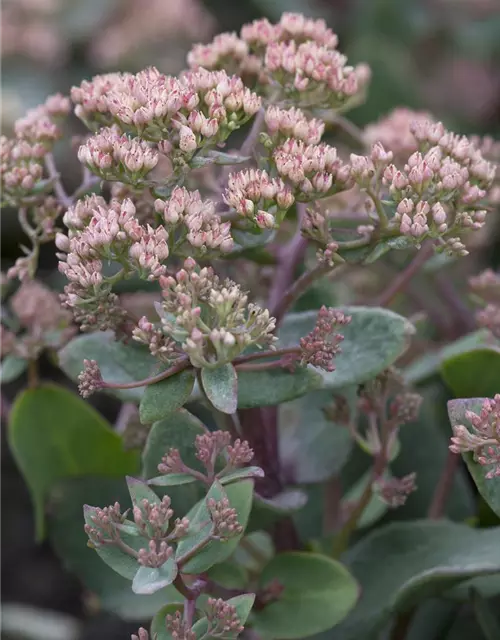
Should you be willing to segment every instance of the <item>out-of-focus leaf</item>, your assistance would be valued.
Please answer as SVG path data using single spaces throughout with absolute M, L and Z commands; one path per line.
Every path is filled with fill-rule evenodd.
M 258 371 L 238 371 L 238 408 L 243 409 L 266 406 L 272 406 L 295 399 L 321 387 L 323 383 L 323 379 L 320 373 L 310 369 L 300 367 L 293 372 L 280 368 Z
M 289 488 L 278 494 L 272 498 L 266 498 L 256 495 L 254 498 L 252 510 L 249 521 L 248 528 L 249 532 L 268 528 L 273 523 L 300 510 L 307 502 L 307 496 L 306 492 L 300 489 Z
M 456 398 L 481 397 L 493 397 L 500 389 L 500 348 L 488 347 L 481 347 L 448 358 L 441 363 L 441 373 L 446 384 L 452 391 Z
M 28 364 L 27 360 L 23 358 L 8 354 L 2 361 L 0 367 L 0 384 L 6 384 L 14 381 L 22 375 L 27 368 Z
M 99 475 L 117 477 L 136 472 L 138 468 L 138 457 L 135 451 L 124 452 L 121 438 L 111 429 L 109 424 L 87 403 L 74 394 L 63 388 L 48 384 L 22 392 L 17 398 L 11 412 L 8 435 L 10 448 L 28 486 L 34 503 L 37 539 L 44 536 L 44 506 L 50 490 L 60 479 L 84 475 Z

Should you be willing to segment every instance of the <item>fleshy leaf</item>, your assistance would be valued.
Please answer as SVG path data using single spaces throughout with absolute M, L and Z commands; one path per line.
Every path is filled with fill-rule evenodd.
M 343 559 L 361 586 L 361 598 L 356 607 L 331 635 L 332 640 L 356 640 L 367 637 L 375 637 L 391 616 L 398 612 L 406 612 L 423 600 L 443 592 L 457 584 L 470 578 L 498 573 L 500 569 L 500 527 L 484 530 L 473 530 L 466 526 L 446 521 L 413 521 L 406 523 L 391 524 L 369 534 L 347 552 Z
M 271 406 L 292 400 L 304 395 L 313 390 L 320 388 L 323 384 L 322 376 L 317 372 L 307 368 L 300 367 L 293 372 L 279 368 L 260 371 L 238 371 L 238 408 L 243 409 L 265 406 Z
M 253 494 L 253 480 L 247 479 L 238 482 L 232 483 L 223 488 L 219 483 L 214 483 L 210 491 L 215 487 L 214 491 L 222 496 L 227 495 L 230 506 L 236 510 L 238 522 L 243 528 L 243 533 L 233 537 L 226 541 L 219 541 L 213 540 L 182 567 L 182 572 L 189 574 L 201 574 L 212 566 L 227 559 L 235 550 L 245 530 L 251 510 Z M 206 499 L 201 501 L 186 516 L 197 522 L 206 522 L 210 517 L 206 505 Z M 184 540 L 178 545 L 177 556 L 178 560 L 185 554 Z M 211 497 L 209 492 L 206 498 Z M 219 499 L 214 495 L 215 499 Z
M 99 475 L 117 477 L 138 471 L 138 454 L 134 451 L 124 452 L 121 438 L 110 427 L 106 420 L 87 403 L 66 389 L 49 384 L 26 390 L 17 397 L 11 413 L 8 434 L 10 448 L 28 486 L 34 503 L 37 539 L 41 539 L 44 534 L 44 505 L 50 491 L 60 479 L 84 475 Z
M 254 612 L 254 625 L 257 632 L 265 637 L 280 638 L 286 640 L 306 637 L 329 629 L 343 620 L 355 605 L 359 594 L 359 589 L 355 579 L 343 565 L 325 556 L 309 553 L 292 552 L 279 554 L 265 567 L 260 577 L 259 582 L 261 588 L 268 586 L 272 581 L 276 581 L 285 588 L 277 600 Z
M 235 413 L 238 405 L 238 377 L 235 369 L 232 364 L 228 363 L 213 369 L 203 368 L 201 371 L 201 379 L 203 387 L 208 399 L 215 408 L 224 413 L 229 414 Z
M 132 583 L 132 589 L 135 594 L 142 595 L 150 595 L 172 584 L 177 575 L 177 566 L 174 558 L 170 557 L 161 567 L 156 568 L 141 566 L 136 573 Z
M 150 596 L 136 595 L 132 592 L 130 580 L 119 575 L 104 562 L 95 551 L 87 546 L 87 537 L 83 528 L 82 505 L 87 503 L 105 506 L 118 501 L 124 513 L 130 506 L 130 499 L 124 479 L 100 477 L 84 477 L 65 481 L 57 485 L 52 493 L 51 504 L 48 520 L 48 533 L 52 547 L 68 571 L 75 574 L 87 589 L 98 596 L 100 606 L 105 610 L 114 613 L 124 619 L 131 620 L 151 619 L 162 605 L 173 602 L 182 603 L 183 599 L 174 587 L 170 586 Z M 148 542 L 141 538 L 143 547 Z M 135 562 L 135 572 L 139 568 Z M 131 538 L 127 538 L 127 542 L 132 542 Z
M 325 481 L 340 470 L 347 460 L 352 449 L 353 441 L 348 429 L 335 424 L 328 420 L 323 409 L 328 405 L 332 404 L 334 398 L 330 390 L 318 390 L 292 402 L 284 404 L 279 407 L 279 439 L 280 457 L 283 467 L 291 472 L 293 479 L 299 484 Z
M 475 461 L 472 452 L 461 454 L 480 494 L 494 512 L 500 517 L 500 475 L 487 480 L 486 475 L 490 469 L 490 465 L 484 466 Z M 468 399 L 462 399 L 452 400 L 448 402 L 448 413 L 452 426 L 463 424 L 472 431 L 471 426 L 465 415 L 466 411 L 471 411 L 479 415 L 485 398 L 470 398 Z
M 161 420 L 171 413 L 182 407 L 188 400 L 194 387 L 195 377 L 193 371 L 184 371 L 177 374 L 155 384 L 147 386 L 142 397 L 139 409 L 140 415 L 140 419 L 143 424 L 149 424 Z
M 2 360 L 0 367 L 0 384 L 7 384 L 14 381 L 24 373 L 28 366 L 28 362 L 26 359 L 10 354 Z
M 133 506 L 141 506 L 142 500 L 146 500 L 151 504 L 160 504 L 160 498 L 149 488 L 147 483 L 134 477 L 127 476 L 126 479 L 127 485 Z
M 405 318 L 387 309 L 367 307 L 338 307 L 343 312 L 353 318 L 348 325 L 339 327 L 339 331 L 344 337 L 340 351 L 334 359 L 335 370 L 331 372 L 321 371 L 325 388 L 336 389 L 366 382 L 394 363 L 406 349 L 415 330 L 413 325 Z M 301 337 L 305 336 L 314 328 L 317 318 L 317 312 L 311 311 L 295 314 L 288 314 L 279 333 L 279 347 L 287 347 L 297 345 Z
M 173 473 L 154 477 L 148 480 L 148 484 L 154 486 L 166 487 L 169 486 L 177 486 L 194 483 L 196 480 L 193 476 L 186 473 Z
M 128 383 L 145 379 L 158 372 L 158 362 L 147 349 L 131 342 L 126 344 L 116 341 L 113 332 L 97 332 L 78 336 L 69 342 L 59 353 L 59 366 L 73 381 L 78 382 L 78 376 L 83 368 L 83 359 L 97 360 L 103 378 L 106 382 L 119 383 Z M 102 391 L 126 401 L 137 402 L 141 400 L 145 387 L 133 388 L 135 389 L 120 390 L 106 389 Z
M 441 373 L 446 384 L 452 391 L 456 398 L 475 397 L 493 397 L 500 389 L 500 348 L 490 347 L 482 347 L 450 357 L 441 363 Z
M 219 478 L 219 482 L 223 485 L 226 485 L 239 480 L 249 478 L 262 478 L 265 474 L 263 470 L 260 467 L 252 466 L 250 467 L 245 467 L 237 469 Z

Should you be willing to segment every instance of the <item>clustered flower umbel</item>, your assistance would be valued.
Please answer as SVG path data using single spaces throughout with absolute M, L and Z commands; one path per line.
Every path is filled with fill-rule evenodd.
M 460 255 L 467 253 L 460 237 L 464 231 L 482 228 L 486 217 L 485 200 L 495 176 L 495 167 L 485 160 L 479 150 L 465 136 L 461 137 L 445 130 L 442 123 L 418 120 L 409 127 L 420 149 L 409 156 L 402 170 L 392 163 L 394 153 L 386 150 L 380 142 L 375 143 L 369 156 L 351 155 L 351 176 L 360 187 L 376 194 L 375 198 L 382 199 L 387 188 L 395 213 L 389 224 L 389 232 L 397 231 L 418 246 L 427 237 L 437 239 L 443 250 Z
M 121 264 L 124 278 L 135 271 L 141 277 L 150 281 L 157 280 L 168 272 L 165 263 L 172 250 L 179 254 L 205 255 L 208 251 L 226 253 L 233 248 L 233 240 L 230 234 L 230 223 L 222 223 L 213 203 L 201 199 L 199 192 L 190 192 L 183 188 L 175 188 L 168 200 L 157 199 L 154 204 L 155 209 L 162 217 L 162 224 L 155 228 L 148 224 L 140 224 L 135 205 L 129 197 L 122 200 L 113 199 L 108 205 L 102 196 L 95 195 L 87 196 L 68 209 L 63 218 L 63 222 L 68 228 L 68 236 L 60 233 L 56 237 L 56 244 L 59 250 L 59 269 L 70 281 L 63 298 L 65 306 L 73 310 L 77 321 L 83 324 L 85 328 L 114 329 L 124 322 L 124 315 L 117 303 L 117 298 L 111 291 L 111 284 L 102 272 L 105 261 Z M 148 331 L 145 326 L 138 329 Z
M 469 411 L 465 411 L 465 417 L 471 426 L 453 425 L 453 435 L 449 449 L 455 453 L 472 452 L 476 461 L 481 465 L 489 467 L 485 477 L 489 479 L 500 476 L 500 394 L 496 394 L 493 399 L 485 399 L 479 414 Z
M 235 607 L 221 599 L 208 598 L 206 609 L 207 618 L 209 622 L 209 630 L 207 631 L 211 636 L 220 637 L 224 637 L 228 636 L 233 637 L 238 635 L 244 630 Z
M 231 68 L 245 76 L 253 76 L 264 85 L 272 85 L 274 92 L 279 85 L 284 97 L 291 98 L 298 104 L 308 106 L 342 108 L 349 102 L 360 102 L 370 75 L 366 65 L 348 66 L 346 57 L 337 51 L 338 37 L 327 26 L 324 20 L 307 19 L 302 14 L 285 12 L 277 24 L 272 24 L 266 19 L 257 20 L 242 27 L 239 38 L 236 33 L 224 33 L 217 36 L 209 45 L 196 44 L 188 56 L 188 62 L 191 68 L 205 67 L 211 69 Z
M 416 479 L 416 473 L 414 472 L 400 478 L 393 477 L 389 479 L 382 478 L 375 483 L 375 490 L 380 499 L 384 502 L 391 508 L 395 509 L 405 504 L 409 495 L 417 490 Z
M 187 72 L 179 78 L 162 74 L 153 66 L 136 74 L 120 73 L 101 75 L 72 88 L 71 97 L 76 106 L 75 113 L 92 129 L 115 124 L 121 132 L 139 137 L 144 142 L 157 143 L 161 152 L 170 156 L 174 163 L 182 164 L 190 160 L 197 150 L 205 147 L 212 148 L 221 143 L 235 130 L 240 127 L 260 109 L 261 99 L 247 88 L 238 76 L 230 76 L 224 71 L 211 72 L 201 68 L 195 71 Z M 136 144 L 132 150 L 140 155 Z M 133 153 L 130 161 L 134 163 L 135 157 Z M 82 152 L 85 157 L 90 154 Z
M 500 338 L 500 275 L 494 272 L 489 268 L 477 276 L 469 278 L 469 284 L 470 288 L 474 295 L 475 300 L 483 306 L 480 310 L 476 312 L 476 320 L 479 326 L 489 329 L 495 337 Z
M 271 105 L 266 109 L 265 116 L 265 121 L 267 130 L 269 134 L 270 146 L 276 146 L 278 142 L 283 142 L 289 138 L 294 138 L 303 142 L 307 145 L 320 143 L 325 127 L 325 122 L 314 118 L 308 119 L 303 111 L 297 108 L 283 109 L 275 105 Z
M 1 349 L 2 357 L 11 354 L 29 360 L 36 360 L 43 348 L 50 347 L 56 349 L 63 346 L 74 334 L 76 329 L 71 323 L 71 314 L 60 306 L 57 294 L 38 282 L 34 280 L 23 282 L 19 288 L 9 299 L 8 306 L 18 320 L 22 330 L 18 335 L 1 325 Z
M 196 636 L 188 622 L 184 620 L 180 611 L 176 611 L 174 615 L 168 614 L 166 617 L 165 622 L 167 630 L 174 640 L 196 640 Z
M 231 361 L 251 345 L 260 346 L 272 346 L 276 339 L 273 334 L 275 319 L 270 316 L 268 311 L 249 301 L 247 296 L 236 283 L 228 279 L 222 282 L 210 267 L 200 268 L 194 259 L 188 257 L 184 262 L 184 267 L 173 276 L 160 276 L 163 299 L 161 320 L 164 332 L 180 344 L 194 367 L 214 367 Z
M 318 314 L 316 324 L 313 330 L 306 336 L 300 339 L 300 346 L 301 350 L 300 361 L 302 365 L 308 364 L 332 373 L 335 368 L 333 362 L 334 357 L 341 351 L 340 345 L 344 338 L 343 335 L 334 332 L 335 327 L 350 324 L 351 317 L 345 315 L 340 311 L 322 306 Z

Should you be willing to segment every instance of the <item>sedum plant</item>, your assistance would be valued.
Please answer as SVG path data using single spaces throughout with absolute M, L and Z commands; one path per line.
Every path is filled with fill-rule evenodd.
M 366 65 L 351 66 L 326 23 L 288 12 L 276 25 L 261 19 L 190 50 L 185 71 L 173 78 L 151 67 L 139 72 L 102 74 L 71 88 L 70 97 L 55 95 L 16 123 L 13 138 L 2 138 L 2 204 L 15 210 L 30 245 L 3 279 L 2 380 L 6 385 L 27 371 L 28 389 L 18 395 L 9 416 L 9 444 L 33 496 L 37 537 L 48 535 L 59 556 L 106 608 L 128 619 L 153 621 L 131 637 L 141 640 L 235 638 L 241 635 L 287 640 L 326 632 L 333 639 L 436 637 L 450 612 L 470 596 L 483 612 L 482 580 L 488 580 L 488 595 L 500 595 L 500 528 L 483 529 L 459 454 L 463 458 L 484 504 L 500 517 L 499 342 L 500 278 L 490 270 L 470 280 L 481 329 L 427 354 L 413 347 L 427 328 L 387 308 L 424 270 L 459 263 L 498 205 L 498 144 L 457 135 L 429 115 L 401 108 L 361 132 L 342 115 L 363 101 L 371 76 Z M 55 145 L 64 135 L 64 121 L 72 111 L 88 130 L 76 152 L 82 168 L 82 183 L 70 194 L 62 184 Z M 121 401 L 115 430 L 93 407 L 62 386 L 41 383 L 37 361 L 45 352 L 77 386 L 83 399 L 106 393 Z M 356 291 L 355 274 L 372 273 L 372 264 L 408 260 L 375 301 L 358 302 L 343 286 Z M 55 243 L 59 272 L 64 281 L 60 296 L 35 279 L 41 245 Z M 436 609 L 432 635 L 419 633 L 423 608 L 432 595 Z M 448 448 L 439 424 L 451 393 L 449 412 L 453 432 Z

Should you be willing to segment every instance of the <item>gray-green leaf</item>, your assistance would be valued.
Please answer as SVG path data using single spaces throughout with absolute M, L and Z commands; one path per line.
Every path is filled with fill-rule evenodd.
M 238 377 L 235 369 L 231 362 L 213 369 L 203 368 L 201 371 L 201 379 L 203 387 L 207 397 L 213 406 L 220 411 L 227 414 L 231 414 L 235 413 L 238 405 Z
M 191 371 L 184 371 L 157 383 L 146 387 L 141 400 L 139 409 L 140 415 L 140 419 L 143 424 L 149 424 L 161 420 L 181 407 L 187 402 L 192 392 L 195 380 L 195 374 Z
M 135 594 L 142 595 L 150 595 L 172 584 L 177 575 L 177 566 L 174 558 L 170 557 L 161 567 L 156 568 L 141 566 L 135 574 L 132 584 L 132 589 Z

